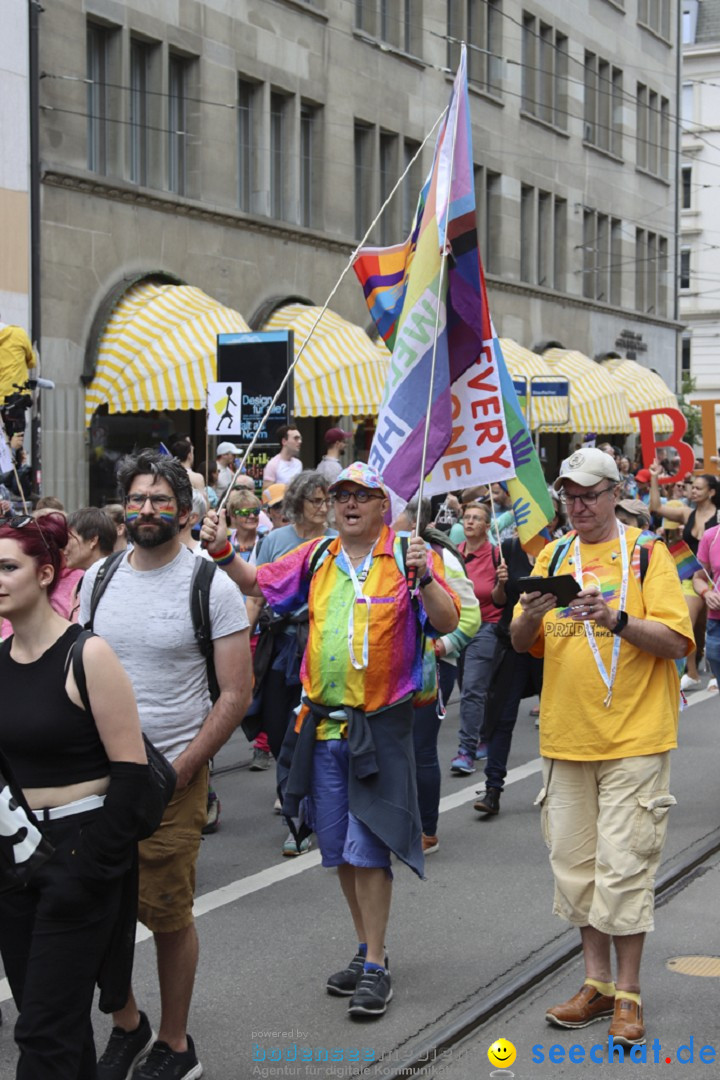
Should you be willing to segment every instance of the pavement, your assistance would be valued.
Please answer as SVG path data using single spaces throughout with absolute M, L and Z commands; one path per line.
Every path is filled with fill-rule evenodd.
M 447 766 L 456 749 L 457 703 L 451 705 L 439 739 L 444 787 L 438 851 L 427 859 L 427 880 L 421 881 L 404 868 L 397 869 L 388 945 L 395 997 L 382 1021 L 358 1023 L 348 1019 L 345 1001 L 325 994 L 324 979 L 351 959 L 355 943 L 334 872 L 321 869 L 316 850 L 292 860 L 281 857 L 285 828 L 273 813 L 273 772 L 249 773 L 249 744 L 237 733 L 219 757 L 216 787 L 223 803 L 220 831 L 204 840 L 199 866 L 196 911 L 202 954 L 189 1026 L 209 1080 L 242 1080 L 256 1076 L 354 1076 L 370 1060 L 372 1076 L 385 1075 L 414 1049 L 527 968 L 577 936 L 551 914 L 552 884 L 534 801 L 540 786 L 537 734 L 526 701 L 521 708 L 511 756 L 509 781 L 498 818 L 482 819 L 471 808 L 483 777 L 451 778 Z M 646 949 L 645 981 L 650 1037 L 659 1037 L 675 1062 L 679 1045 L 694 1035 L 696 1060 L 698 1044 L 720 1039 L 709 1013 L 718 997 L 712 981 L 700 1007 L 695 979 L 665 969 L 667 958 L 682 953 L 712 952 L 716 942 L 717 865 L 703 871 L 659 911 L 657 929 Z M 681 721 L 681 747 L 674 755 L 672 789 L 680 804 L 673 812 L 663 866 L 678 865 L 701 848 L 718 825 L 717 744 L 720 698 L 703 691 L 695 693 Z M 601 1025 L 578 1034 L 551 1031 L 543 1021 L 545 1005 L 570 997 L 581 981 L 576 970 L 565 969 L 530 996 L 426 1073 L 461 1080 L 488 1075 L 487 1045 L 502 1034 L 517 1044 L 516 1077 L 568 1076 L 587 1065 L 533 1063 L 530 1048 L 538 1044 L 591 1045 Z M 154 951 L 145 931 L 139 927 L 134 983 L 138 999 L 156 1026 L 159 1019 Z M 0 1077 L 12 1076 L 16 1054 L 12 1036 L 14 1006 L 0 980 L 4 1025 L 0 1030 Z M 109 1031 L 110 1018 L 94 1014 L 97 1042 L 102 1047 Z M 656 1074 L 674 1080 L 671 1065 Z M 655 1078 L 649 1063 L 642 1075 Z M 300 1060 L 311 1050 L 313 1064 Z

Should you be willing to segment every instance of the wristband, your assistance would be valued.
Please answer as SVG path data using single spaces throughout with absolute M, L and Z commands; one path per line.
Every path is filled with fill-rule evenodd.
M 225 548 L 219 553 L 211 553 L 213 560 L 217 565 L 222 566 L 227 565 L 235 559 L 235 552 L 229 540 L 228 540 Z
M 427 570 L 423 577 L 419 579 L 418 586 L 419 588 L 423 588 L 430 584 L 434 579 L 434 575 L 431 570 Z
M 617 619 L 614 627 L 612 628 L 611 633 L 615 635 L 620 635 L 626 627 L 628 623 L 628 616 L 627 612 L 623 610 L 619 610 Z

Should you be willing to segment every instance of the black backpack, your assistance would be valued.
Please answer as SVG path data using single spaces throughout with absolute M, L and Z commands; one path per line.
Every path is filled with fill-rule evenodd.
M 216 702 L 220 693 L 214 662 L 214 648 L 211 632 L 210 607 L 210 590 L 212 579 L 216 571 L 216 565 L 201 557 L 196 557 L 191 583 L 190 606 L 195 639 L 202 654 L 206 661 L 208 687 L 212 702 Z M 125 552 L 121 551 L 108 556 L 100 568 L 93 584 L 90 600 L 90 614 L 85 628 L 92 631 L 96 612 L 99 602 L 119 564 Z

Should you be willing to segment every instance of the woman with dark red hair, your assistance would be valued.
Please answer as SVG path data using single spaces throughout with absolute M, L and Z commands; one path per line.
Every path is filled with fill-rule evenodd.
M 0 892 L 0 952 L 19 1014 L 15 1034 L 20 1053 L 16 1076 L 22 1080 L 87 1080 L 96 1077 L 96 1059 L 90 1015 L 95 985 L 101 976 L 114 931 L 132 905 L 138 812 L 143 807 L 148 784 L 148 769 L 132 687 L 115 654 L 103 640 L 94 636 L 85 643 L 82 658 L 91 713 L 85 709 L 73 674 L 72 649 L 82 629 L 55 612 L 50 601 L 60 573 L 68 533 L 64 515 L 48 513 L 40 518 L 12 517 L 0 523 L 0 616 L 10 620 L 15 633 L 0 645 L 0 747 L 43 833 L 55 851 L 23 887 Z M 122 953 L 128 973 L 132 959 Z

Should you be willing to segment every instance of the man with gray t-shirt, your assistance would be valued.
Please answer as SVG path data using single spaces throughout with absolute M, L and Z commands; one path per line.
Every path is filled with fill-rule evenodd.
M 156 1041 L 146 1014 L 138 1009 L 131 987 L 126 1006 L 116 1014 L 109 1043 L 98 1063 L 98 1080 L 143 1080 L 160 1074 L 183 1080 L 199 1077 L 203 1072 L 186 1029 L 198 958 L 198 942 L 192 914 L 196 864 L 202 828 L 206 822 L 208 763 L 240 723 L 249 704 L 252 684 L 247 616 L 242 596 L 225 574 L 215 573 L 211 581 L 209 603 L 215 667 L 220 693 L 214 706 L 209 694 L 206 661 L 195 638 L 190 603 L 195 557 L 178 538 L 192 508 L 192 488 L 186 471 L 178 461 L 149 450 L 123 460 L 118 477 L 124 496 L 127 531 L 134 545 L 108 579 L 94 615 L 94 629 L 112 645 L 133 682 L 143 731 L 167 756 L 177 772 L 177 789 L 155 834 L 140 844 L 139 918 L 155 935 L 162 1015 Z M 90 616 L 92 590 L 100 563 L 85 575 L 81 595 L 80 621 L 86 623 Z

